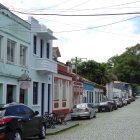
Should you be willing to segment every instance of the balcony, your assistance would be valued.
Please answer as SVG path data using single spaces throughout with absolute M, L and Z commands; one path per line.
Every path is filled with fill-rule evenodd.
M 54 61 L 46 58 L 37 58 L 36 61 L 35 67 L 37 71 L 43 74 L 50 73 L 57 73 L 57 62 Z

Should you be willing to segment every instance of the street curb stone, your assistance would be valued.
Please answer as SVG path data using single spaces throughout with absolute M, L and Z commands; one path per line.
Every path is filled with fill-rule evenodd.
M 62 132 L 77 126 L 79 126 L 79 123 L 71 123 L 73 124 L 69 124 L 56 126 L 56 128 L 52 129 L 47 129 L 47 135 L 54 135 L 60 132 Z M 67 123 L 69 123 L 68 121 Z

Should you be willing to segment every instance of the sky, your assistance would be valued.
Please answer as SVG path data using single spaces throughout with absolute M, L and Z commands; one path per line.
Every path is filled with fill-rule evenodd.
M 58 47 L 61 54 L 61 56 L 58 60 L 64 63 L 72 58 L 82 58 L 88 60 L 94 60 L 98 62 L 107 62 L 108 59 L 116 55 L 119 55 L 124 52 L 126 48 L 134 46 L 140 42 L 140 13 L 139 15 L 140 9 L 140 1 L 136 0 L 76 0 L 0 0 L 0 3 L 9 8 L 13 12 L 24 20 L 28 20 L 28 16 L 32 16 L 36 18 L 40 23 L 45 25 L 52 30 L 54 35 L 58 39 L 53 41 L 53 47 Z M 22 11 L 22 14 L 17 13 Z M 40 14 L 38 15 L 31 15 L 34 14 Z M 60 14 L 58 15 L 52 15 L 53 14 Z M 114 15 L 108 15 L 113 13 Z M 49 13 L 50 15 L 45 15 Z M 116 14 L 121 14 L 117 16 Z M 138 14 L 131 14 L 136 13 Z

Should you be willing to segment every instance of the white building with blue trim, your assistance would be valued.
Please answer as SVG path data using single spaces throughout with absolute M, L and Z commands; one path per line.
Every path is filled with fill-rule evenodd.
M 29 17 L 28 20 L 31 25 L 31 40 L 30 53 L 29 60 L 30 70 L 30 75 L 31 79 L 32 79 L 30 88 L 29 89 L 29 99 L 31 99 L 28 104 L 35 110 L 37 110 L 42 114 L 45 112 L 52 112 L 52 96 L 53 88 L 52 84 L 53 80 L 53 76 L 52 78 L 53 73 L 57 73 L 57 61 L 56 63 L 53 59 L 53 48 L 52 50 L 53 40 L 57 39 L 53 36 L 53 32 L 44 25 L 39 23 L 35 18 L 31 17 Z

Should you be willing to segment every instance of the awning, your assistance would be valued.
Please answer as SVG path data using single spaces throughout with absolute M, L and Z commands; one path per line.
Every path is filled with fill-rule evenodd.
M 52 40 L 56 40 L 58 39 L 51 34 L 47 32 L 37 32 L 37 36 L 38 36 L 43 39 Z

